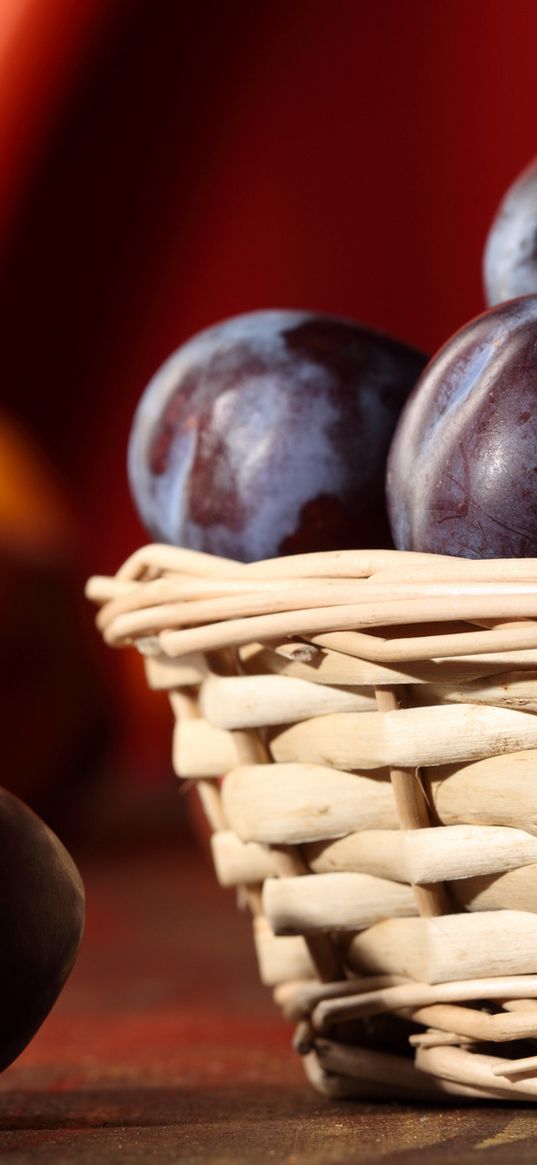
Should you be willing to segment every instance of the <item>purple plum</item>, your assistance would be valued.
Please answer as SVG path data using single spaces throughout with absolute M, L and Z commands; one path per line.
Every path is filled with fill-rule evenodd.
M 426 362 L 421 353 L 392 338 L 350 321 L 304 311 L 262 310 L 233 318 L 203 331 L 178 349 L 161 367 L 144 393 L 134 419 L 128 454 L 130 484 L 142 521 L 157 540 L 247 561 L 290 553 L 350 547 L 391 545 L 384 500 L 384 477 L 387 452 L 400 410 Z
M 486 301 L 490 306 L 519 296 L 537 293 L 537 160 L 534 160 L 514 182 L 503 197 L 489 232 L 484 253 L 484 278 Z
M 0 789 L 0 1071 L 7 1067 L 20 1053 L 32 1038 L 56 1000 L 73 965 L 81 941 L 85 914 L 84 890 L 78 870 L 64 846 L 40 818 L 21 801 L 4 789 Z
M 387 500 L 393 538 L 398 549 L 432 552 L 475 558 L 537 556 L 537 294 L 505 302 L 477 317 L 456 333 L 430 362 L 403 410 L 389 453 L 387 475 Z

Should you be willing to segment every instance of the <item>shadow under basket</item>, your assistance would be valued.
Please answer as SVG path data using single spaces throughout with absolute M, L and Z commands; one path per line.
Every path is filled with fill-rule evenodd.
M 295 1043 L 313 1087 L 328 1096 L 408 1100 L 450 1098 L 537 1099 L 537 560 L 473 560 L 391 551 L 347 551 L 297 556 L 249 564 L 156 544 L 137 551 L 112 578 L 91 578 L 86 592 L 99 606 L 98 625 L 109 645 L 134 644 L 144 657 L 149 687 L 167 692 L 176 718 L 172 755 L 176 774 L 195 782 L 211 827 L 215 871 L 222 886 L 235 886 L 251 910 L 260 973 L 286 1017 L 296 1023 Z

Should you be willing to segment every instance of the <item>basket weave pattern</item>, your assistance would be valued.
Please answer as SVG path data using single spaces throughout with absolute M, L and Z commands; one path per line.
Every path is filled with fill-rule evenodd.
M 296 1028 L 295 1043 L 314 1087 L 333 1097 L 425 1098 L 445 1095 L 537 1100 L 537 619 L 537 561 L 473 561 L 391 551 L 346 552 L 299 556 L 246 565 L 168 546 L 148 546 L 134 554 L 113 578 L 94 577 L 87 593 L 99 606 L 98 624 L 109 645 L 135 644 L 144 656 L 149 687 L 167 692 L 176 718 L 172 758 L 177 775 L 194 781 L 211 825 L 215 869 L 221 885 L 238 887 L 252 914 L 261 977 Z

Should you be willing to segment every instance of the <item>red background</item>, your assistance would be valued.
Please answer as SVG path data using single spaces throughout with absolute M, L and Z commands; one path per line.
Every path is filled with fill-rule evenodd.
M 0 64 L 7 59 L 0 84 L 0 153 L 3 192 L 0 201 L 0 361 L 3 405 L 36 436 L 64 486 L 78 531 L 74 555 L 80 580 L 90 571 L 112 571 L 145 537 L 127 494 L 125 456 L 131 414 L 144 385 L 161 360 L 190 333 L 230 314 L 263 306 L 309 307 L 352 316 L 432 351 L 458 326 L 482 309 L 481 254 L 490 219 L 505 187 L 537 151 L 535 120 L 537 6 L 530 0 L 279 0 L 188 4 L 174 0 L 14 0 L 9 10 L 18 27 L 16 39 L 0 24 Z M 127 665 L 104 651 L 98 658 L 102 685 L 117 677 L 116 732 L 124 740 L 130 719 L 132 766 L 144 771 L 167 764 L 169 717 L 158 697 L 147 698 L 144 717 L 131 716 L 143 696 Z

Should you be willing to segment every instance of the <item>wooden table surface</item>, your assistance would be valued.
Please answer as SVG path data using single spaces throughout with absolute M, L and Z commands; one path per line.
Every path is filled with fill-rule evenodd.
M 478 1105 L 451 1108 L 331 1102 L 314 1093 L 304 1078 L 300 1060 L 290 1048 L 290 1031 L 273 1008 L 270 993 L 258 985 L 248 917 L 236 911 L 233 893 L 216 888 L 208 862 L 181 838 L 176 845 L 78 859 L 88 892 L 88 924 L 81 956 L 60 1001 L 26 1052 L 0 1078 L 0 1159 L 11 1162 L 104 1163 L 115 1161 L 225 1165 L 245 1161 L 324 1165 L 347 1162 L 422 1165 L 534 1162 L 537 1134 L 537 1111 L 521 1106 Z

